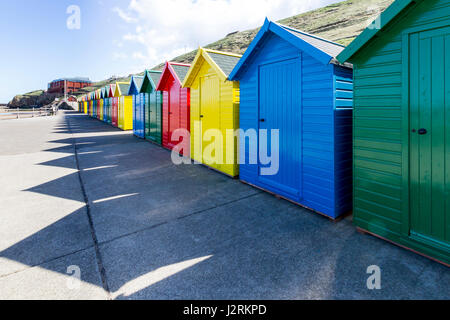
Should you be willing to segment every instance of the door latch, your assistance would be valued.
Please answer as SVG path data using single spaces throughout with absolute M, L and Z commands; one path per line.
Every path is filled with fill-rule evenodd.
M 427 134 L 428 131 L 426 129 L 422 128 L 418 130 L 418 134 L 420 135 L 424 135 Z

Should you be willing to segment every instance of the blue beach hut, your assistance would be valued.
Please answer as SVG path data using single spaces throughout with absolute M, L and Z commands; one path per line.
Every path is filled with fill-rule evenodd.
M 102 89 L 103 105 L 103 121 L 107 123 L 108 123 L 108 105 L 109 100 L 108 95 L 108 88 L 107 86 Z
M 141 102 L 142 95 L 144 94 L 140 94 L 140 89 L 142 85 L 143 80 L 143 76 L 132 76 L 129 89 L 128 95 L 133 97 L 133 134 L 140 138 L 145 138 L 145 125 L 144 106 Z
M 106 87 L 103 87 L 101 90 L 102 109 L 102 115 L 101 119 L 103 122 L 107 122 L 107 102 Z
M 345 49 L 342 45 L 267 20 L 229 77 L 230 81 L 240 81 L 240 126 L 246 134 L 240 134 L 240 177 L 242 181 L 275 194 L 334 219 L 352 210 L 352 101 L 353 97 L 352 64 L 339 64 L 335 57 Z M 267 156 L 272 156 L 272 162 L 268 165 L 261 155 L 261 143 L 265 143 L 264 132 L 267 132 Z M 273 156 L 276 148 L 270 136 L 278 129 L 278 161 Z M 250 140 L 251 134 L 248 129 L 255 129 L 257 142 Z

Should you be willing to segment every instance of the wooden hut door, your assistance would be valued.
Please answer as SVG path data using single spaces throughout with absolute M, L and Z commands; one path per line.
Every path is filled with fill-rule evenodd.
M 168 116 L 169 121 L 168 125 L 169 131 L 169 139 L 168 139 L 170 147 L 175 147 L 178 143 L 178 141 L 173 141 L 172 136 L 175 130 L 180 129 L 180 87 L 174 80 L 170 86 L 169 97 L 169 118 Z
M 148 138 L 153 139 L 154 137 L 155 130 L 156 126 L 156 111 L 152 103 L 154 93 L 146 93 L 142 96 L 144 96 L 143 110 L 144 110 L 144 119 L 143 117 L 144 125 L 145 137 Z
M 259 129 L 267 129 L 267 154 L 272 155 L 275 149 L 271 142 L 271 130 L 279 130 L 279 155 L 278 172 L 275 174 L 267 175 L 267 167 L 275 168 L 275 163 L 265 164 L 260 155 L 259 164 L 259 177 L 260 181 L 289 195 L 298 198 L 302 198 L 301 182 L 302 154 L 301 115 L 302 111 L 301 102 L 301 60 L 297 58 L 260 66 L 259 75 L 259 106 L 260 110 L 259 119 Z M 263 141 L 260 132 L 260 149 Z
M 144 107 L 145 103 L 145 98 L 143 93 L 137 95 L 137 97 L 139 97 L 137 108 L 137 116 L 136 120 L 137 132 L 139 137 L 144 137 L 145 131 L 145 123 L 144 118 L 145 120 L 144 111 L 145 111 Z
M 114 97 L 116 98 L 112 98 L 113 100 L 113 124 L 116 126 L 118 126 L 118 98 Z
M 108 109 L 109 114 L 108 119 L 110 123 L 112 123 L 113 113 L 113 98 L 109 98 Z
M 434 246 L 438 245 L 450 249 L 450 87 L 450 28 L 441 28 L 410 35 L 410 178 L 410 232 L 412 237 Z
M 149 120 L 148 124 L 149 130 L 148 137 L 153 141 L 158 142 L 158 136 L 160 135 L 161 131 L 160 123 L 161 115 L 160 113 L 161 111 L 158 104 L 160 100 L 158 98 L 159 92 L 154 90 L 150 94 L 146 94 L 147 98 L 149 114 Z
M 118 122 L 119 128 L 123 128 L 124 118 L 124 97 L 119 97 L 118 100 Z
M 219 163 L 214 163 L 214 159 L 216 156 L 217 149 L 210 154 L 206 149 L 211 146 L 212 143 L 216 143 L 216 141 L 204 141 L 205 133 L 209 130 L 221 130 L 220 123 L 220 87 L 219 78 L 216 76 L 206 76 L 201 78 L 201 115 L 200 113 L 202 132 L 202 159 L 215 167 L 219 169 L 222 165 L 222 161 Z M 224 147 L 222 145 L 217 147 Z
M 141 135 L 141 119 L 140 115 L 141 105 L 141 94 L 138 94 L 134 96 L 134 118 L 133 116 L 134 122 L 134 129 L 135 133 L 139 136 Z

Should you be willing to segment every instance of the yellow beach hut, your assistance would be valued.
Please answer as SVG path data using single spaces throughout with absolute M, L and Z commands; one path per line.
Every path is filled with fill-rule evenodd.
M 104 98 L 104 88 L 100 89 L 99 90 L 99 101 L 98 105 L 99 115 L 99 120 L 103 121 L 104 117 Z
M 88 95 L 86 95 L 88 94 L 84 95 L 83 100 L 83 110 L 84 114 L 87 114 L 88 112 Z
M 94 103 L 95 99 L 94 94 L 94 92 L 90 92 L 88 96 L 88 102 L 89 100 L 88 109 L 88 113 L 90 117 L 93 117 Z
M 96 92 L 96 117 L 97 119 L 101 119 L 102 104 L 101 95 L 101 89 L 97 89 Z
M 123 130 L 133 130 L 133 100 L 132 96 L 127 95 L 129 90 L 130 82 L 117 82 L 114 95 L 115 98 L 118 98 L 118 127 Z
M 226 80 L 240 59 L 241 55 L 200 48 L 183 82 L 183 87 L 190 87 L 191 97 L 191 112 L 190 116 L 191 140 L 191 158 L 227 175 L 234 177 L 239 176 L 238 156 L 238 136 L 234 135 L 239 126 L 239 82 Z

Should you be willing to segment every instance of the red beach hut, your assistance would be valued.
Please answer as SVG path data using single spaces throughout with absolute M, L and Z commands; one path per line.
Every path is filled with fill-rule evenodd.
M 182 142 L 182 138 L 173 137 L 174 130 L 181 129 L 190 130 L 190 88 L 182 88 L 182 83 L 190 67 L 190 65 L 171 62 L 166 62 L 163 72 L 157 87 L 157 91 L 162 91 L 163 95 L 163 99 L 162 114 L 163 118 L 162 133 L 162 146 L 171 150 L 176 146 Z M 185 156 L 190 156 L 190 151 L 183 148 L 180 153 Z
M 112 126 L 117 127 L 118 127 L 118 100 L 119 98 L 114 96 L 117 84 L 117 83 L 111 85 L 109 95 L 111 104 L 110 109 L 111 107 L 111 122 Z

